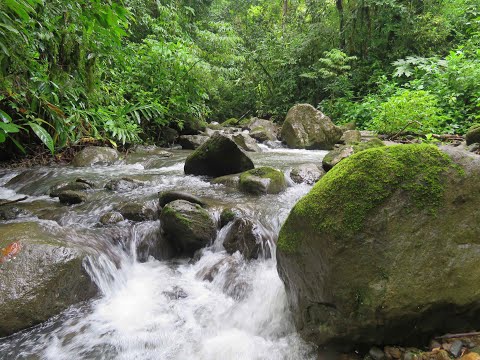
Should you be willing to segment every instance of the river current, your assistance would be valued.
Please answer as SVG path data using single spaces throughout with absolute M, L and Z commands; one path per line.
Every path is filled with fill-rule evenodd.
M 28 211 L 27 221 L 37 221 L 47 225 L 69 229 L 76 234 L 89 234 L 90 246 L 98 251 L 84 265 L 100 290 L 100 296 L 90 301 L 73 306 L 44 324 L 0 340 L 0 359 L 56 360 L 91 359 L 158 359 L 245 360 L 316 359 L 315 349 L 297 335 L 287 306 L 285 290 L 276 270 L 275 243 L 281 225 L 296 202 L 310 190 L 310 186 L 290 183 L 287 190 L 278 195 L 248 196 L 221 185 L 212 185 L 206 178 L 183 175 L 183 167 L 188 151 L 176 150 L 173 157 L 163 158 L 141 153 L 128 155 L 123 163 L 111 166 L 86 168 L 48 167 L 0 171 L 0 199 L 15 199 L 26 194 L 30 198 L 18 205 Z M 126 200 L 155 201 L 158 193 L 167 190 L 186 191 L 208 200 L 212 216 L 218 218 L 221 207 L 228 205 L 237 207 L 260 222 L 263 236 L 270 239 L 272 258 L 245 261 L 239 253 L 228 255 L 221 245 L 227 228 L 219 231 L 214 243 L 204 251 L 197 263 L 185 259 L 165 261 L 151 257 L 141 260 L 137 251 L 138 244 L 150 241 L 158 235 L 159 221 L 136 223 L 124 221 L 112 227 L 98 227 L 99 216 Z M 256 166 L 273 166 L 285 172 L 286 177 L 293 166 L 305 163 L 320 163 L 325 153 L 321 151 L 274 149 L 263 147 L 264 152 L 249 154 Z M 46 195 L 52 185 L 80 177 L 92 181 L 98 186 L 87 203 L 67 207 Z M 104 190 L 102 186 L 110 180 L 127 176 L 144 182 L 145 186 L 123 193 Z M 206 281 L 206 275 L 214 268 L 217 273 L 212 281 Z M 109 241 L 114 233 L 118 241 Z

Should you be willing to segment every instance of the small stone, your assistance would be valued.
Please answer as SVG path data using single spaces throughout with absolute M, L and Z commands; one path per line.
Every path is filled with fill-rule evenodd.
M 407 351 L 403 356 L 403 360 L 417 360 L 418 358 L 418 356 L 414 353 L 410 351 Z
M 385 354 L 380 348 L 376 347 L 372 347 L 369 352 L 369 354 L 372 358 L 374 360 L 382 360 L 386 359 Z
M 451 345 L 449 352 L 455 357 L 458 357 L 461 353 L 463 345 L 462 341 L 459 340 L 455 340 Z
M 434 340 L 433 339 L 430 343 L 429 348 L 431 351 L 435 349 L 439 349 L 443 347 L 442 346 L 438 341 Z

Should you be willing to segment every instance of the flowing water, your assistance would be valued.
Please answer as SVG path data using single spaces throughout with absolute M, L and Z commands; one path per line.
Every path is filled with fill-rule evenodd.
M 248 196 L 220 185 L 212 185 L 206 178 L 183 175 L 184 161 L 189 152 L 174 150 L 174 156 L 166 159 L 144 154 L 129 155 L 122 164 L 105 167 L 82 168 L 54 167 L 0 172 L 0 199 L 15 199 L 26 193 L 28 200 L 17 205 L 26 212 L 19 221 L 32 220 L 68 229 L 73 241 L 80 241 L 97 250 L 84 265 L 102 292 L 98 298 L 72 307 L 46 323 L 0 340 L 0 359 L 202 359 L 276 359 L 315 359 L 315 349 L 301 340 L 295 331 L 287 305 L 285 291 L 276 269 L 274 244 L 282 223 L 297 200 L 309 191 L 310 186 L 291 184 L 282 194 L 257 197 Z M 221 244 L 228 228 L 220 230 L 214 243 L 203 252 L 199 260 L 193 263 L 187 259 L 168 261 L 157 260 L 152 257 L 140 259 L 139 244 L 152 242 L 159 235 L 160 221 L 135 222 L 124 221 L 114 226 L 98 226 L 99 217 L 125 201 L 156 201 L 158 192 L 174 189 L 189 192 L 208 200 L 212 216 L 218 217 L 221 207 L 234 206 L 259 221 L 261 234 L 270 240 L 272 258 L 245 261 L 240 254 L 228 255 Z M 256 166 L 268 165 L 281 169 L 287 175 L 292 166 L 304 163 L 320 163 L 326 152 L 264 148 L 263 153 L 250 154 Z M 46 195 L 53 184 L 74 180 L 79 177 L 93 181 L 98 189 L 90 193 L 88 203 L 67 207 Z M 146 185 L 128 192 L 118 193 L 101 189 L 107 181 L 125 176 L 143 181 Z

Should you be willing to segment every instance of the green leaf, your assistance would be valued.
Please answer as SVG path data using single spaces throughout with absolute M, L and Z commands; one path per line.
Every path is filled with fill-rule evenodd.
M 0 121 L 1 119 L 4 123 L 8 123 L 12 122 L 12 120 L 10 116 L 6 113 L 4 111 L 0 110 Z
M 26 151 L 24 147 L 16 140 L 12 137 L 8 135 L 8 136 L 13 143 L 20 149 L 22 153 L 26 154 Z
M 15 133 L 19 132 L 20 127 L 12 123 L 6 123 L 0 122 L 0 129 L 1 129 L 6 133 Z
M 0 131 L 0 143 L 1 143 L 5 142 L 6 138 L 6 136 L 4 132 L 2 131 Z
M 52 138 L 50 135 L 44 128 L 37 124 L 30 122 L 28 122 L 28 124 L 34 132 L 39 138 L 48 148 L 52 154 L 53 155 L 55 150 L 54 143 Z

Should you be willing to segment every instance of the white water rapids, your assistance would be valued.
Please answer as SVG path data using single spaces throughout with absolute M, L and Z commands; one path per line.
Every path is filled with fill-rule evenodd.
M 112 248 L 120 260 L 119 267 L 106 255 L 94 258 L 85 266 L 102 293 L 97 299 L 74 306 L 46 323 L 7 338 L 0 339 L 0 359 L 37 359 L 56 360 L 91 359 L 230 360 L 245 360 L 316 359 L 315 350 L 296 334 L 287 305 L 285 290 L 276 270 L 275 254 L 269 259 L 245 261 L 239 253 L 229 256 L 222 247 L 224 231 L 220 231 L 214 244 L 205 250 L 197 262 L 186 260 L 162 261 L 151 258 L 142 263 L 136 260 L 136 244 L 160 226 L 158 220 L 135 225 L 127 222 L 121 225 L 130 229 L 131 238 L 126 251 L 118 245 Z M 213 186 L 201 178 L 182 175 L 184 154 L 152 168 L 145 168 L 146 159 L 138 159 L 131 164 L 85 170 L 59 168 L 32 186 L 31 179 L 15 186 L 6 185 L 14 176 L 5 174 L 0 180 L 0 198 L 15 198 L 25 193 L 34 195 L 28 201 L 39 204 L 28 208 L 33 212 L 45 213 L 45 208 L 54 205 L 54 201 L 43 195 L 53 179 L 79 176 L 92 178 L 101 183 L 115 176 L 137 177 L 148 182 L 149 186 L 118 197 L 105 198 L 105 192 L 100 192 L 94 205 L 79 206 L 48 217 L 54 219 L 61 225 L 93 229 L 100 214 L 108 211 L 119 198 L 150 198 L 160 191 L 175 189 L 188 191 L 197 195 L 241 206 L 252 216 L 262 223 L 268 236 L 275 240 L 282 223 L 297 200 L 310 190 L 309 186 L 292 184 L 283 194 L 256 198 L 229 191 L 222 186 Z M 276 149 L 253 155 L 256 166 L 268 165 L 279 168 L 288 173 L 288 169 L 297 164 L 322 161 L 323 152 Z

